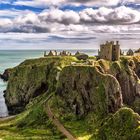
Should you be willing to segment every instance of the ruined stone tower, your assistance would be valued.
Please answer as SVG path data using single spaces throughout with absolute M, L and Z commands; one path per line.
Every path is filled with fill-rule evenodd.
M 119 60 L 120 54 L 120 46 L 118 41 L 116 41 L 116 45 L 113 41 L 109 42 L 108 41 L 104 44 L 102 44 L 100 45 L 99 58 L 101 59 L 105 59 L 111 61 L 115 61 Z

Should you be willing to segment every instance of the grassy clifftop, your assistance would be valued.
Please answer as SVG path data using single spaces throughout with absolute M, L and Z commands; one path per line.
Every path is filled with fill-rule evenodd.
M 135 138 L 136 140 L 140 138 L 140 116 L 132 110 L 132 109 L 139 113 L 140 108 L 139 107 L 139 79 L 140 57 L 129 57 L 121 58 L 120 61 L 112 62 L 101 60 L 95 61 L 95 59 L 90 59 L 86 61 L 80 61 L 73 57 L 45 57 L 47 58 L 42 58 L 25 61 L 18 66 L 12 69 L 12 73 L 10 76 L 5 96 L 7 104 L 11 114 L 22 112 L 13 119 L 2 121 L 0 123 L 0 138 L 11 140 L 20 139 L 50 139 L 48 140 L 67 139 L 64 135 L 60 133 L 49 117 L 46 111 L 46 104 L 49 105 L 55 115 L 65 127 L 73 135 L 80 140 L 113 140 L 117 138 L 125 140 L 131 138 L 132 140 Z M 131 109 L 122 106 L 132 107 Z

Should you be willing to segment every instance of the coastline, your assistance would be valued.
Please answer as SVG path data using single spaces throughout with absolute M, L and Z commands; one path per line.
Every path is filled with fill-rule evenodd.
M 138 138 L 139 132 L 139 123 L 140 117 L 138 113 L 140 112 L 139 108 L 139 104 L 134 104 L 140 102 L 138 97 L 140 85 L 138 76 L 140 78 L 139 71 L 140 57 L 136 56 L 123 56 L 117 61 L 110 61 L 102 59 L 98 60 L 94 57 L 88 57 L 87 60 L 80 60 L 75 56 L 48 56 L 40 58 L 26 60 L 12 70 L 8 83 L 7 90 L 5 96 L 6 101 L 11 114 L 18 114 L 17 116 L 3 119 L 3 121 L 0 126 L 2 138 L 6 138 L 8 131 L 10 137 L 17 135 L 20 138 L 39 136 L 40 138 L 44 135 L 47 139 L 56 138 L 61 139 L 65 137 L 63 134 L 57 133 L 61 130 L 56 128 L 56 122 L 52 122 L 53 116 L 57 116 L 58 121 L 62 122 L 61 126 L 65 126 L 66 130 L 69 130 L 72 135 L 75 139 L 83 138 L 82 140 L 94 139 L 94 136 L 101 140 L 105 136 L 112 139 L 117 136 L 119 139 L 123 136 L 127 139 L 130 133 L 132 139 Z M 49 105 L 54 115 L 51 117 L 46 111 L 46 105 Z M 124 126 L 122 130 L 120 126 Z M 122 106 L 127 104 L 127 107 Z M 52 96 L 52 98 L 48 97 Z

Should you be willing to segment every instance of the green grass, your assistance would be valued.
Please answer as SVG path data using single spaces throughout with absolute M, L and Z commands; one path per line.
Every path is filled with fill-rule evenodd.
M 140 116 L 138 114 L 134 113 L 134 111 L 129 108 L 122 108 L 118 111 L 103 124 L 100 129 L 96 138 L 97 138 L 97 140 L 103 139 L 110 140 L 129 140 L 139 140 L 140 138 L 140 128 L 139 130 L 140 123 L 139 125 Z
M 52 122 L 48 117 L 45 111 L 45 102 L 48 98 L 45 94 L 36 98 L 27 106 L 27 110 L 18 115 L 14 118 L 0 123 L 0 138 L 2 138 L 4 140 L 16 140 L 27 139 L 31 140 L 31 139 L 35 140 L 39 139 L 52 140 L 56 140 L 65 139 L 65 138 L 57 129 L 52 123 Z

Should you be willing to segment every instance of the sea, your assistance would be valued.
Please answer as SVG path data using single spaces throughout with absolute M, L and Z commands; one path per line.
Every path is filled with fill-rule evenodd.
M 5 69 L 10 68 L 12 68 L 16 66 L 22 62 L 27 59 L 31 59 L 36 58 L 43 57 L 44 54 L 44 50 L 4 50 L 0 50 L 0 71 L 1 75 L 3 73 Z M 5 100 L 3 95 L 4 95 L 3 91 L 6 90 L 7 84 L 7 82 L 4 82 L 4 81 L 0 79 L 0 118 L 5 117 L 9 116 L 8 115 L 8 112 L 6 104 L 5 105 Z M 78 50 L 79 51 L 79 52 L 88 54 L 90 56 L 97 55 L 98 51 L 99 50 L 93 50 L 89 49 L 91 50 Z M 66 50 L 72 53 L 73 55 L 77 50 Z M 48 54 L 49 50 L 45 50 Z M 59 52 L 63 50 L 57 50 Z

